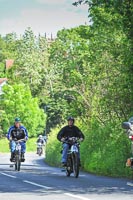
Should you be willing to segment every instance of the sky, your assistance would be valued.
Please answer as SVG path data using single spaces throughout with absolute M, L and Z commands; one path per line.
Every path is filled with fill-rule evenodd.
M 88 9 L 87 5 L 78 6 L 76 7 L 71 4 L 77 0 L 0 0 L 0 35 L 4 36 L 5 34 L 14 32 L 18 35 L 22 35 L 27 28 L 30 27 L 33 31 L 35 35 L 41 34 L 42 35 L 46 34 L 47 37 L 50 37 L 52 32 L 53 37 L 56 37 L 57 31 L 66 28 L 66 29 L 76 27 L 80 25 L 89 24 L 88 13 Z

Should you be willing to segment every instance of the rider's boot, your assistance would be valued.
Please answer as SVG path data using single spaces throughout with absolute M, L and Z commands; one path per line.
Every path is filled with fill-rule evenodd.
M 62 162 L 62 167 L 66 167 L 67 165 L 67 163 L 66 162 Z
M 21 162 L 24 162 L 25 160 L 24 154 L 25 153 L 21 152 Z
M 14 162 L 15 157 L 13 156 L 15 156 L 13 151 L 12 153 L 11 151 L 11 156 L 10 161 L 13 162 Z

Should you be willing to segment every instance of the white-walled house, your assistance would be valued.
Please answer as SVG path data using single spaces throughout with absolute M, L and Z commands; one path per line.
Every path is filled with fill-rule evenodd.
M 0 78 L 0 96 L 2 93 L 2 87 L 6 84 L 7 80 L 7 78 Z

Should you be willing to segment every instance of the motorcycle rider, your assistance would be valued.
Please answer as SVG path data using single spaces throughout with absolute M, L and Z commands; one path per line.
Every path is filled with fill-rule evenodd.
M 21 121 L 19 117 L 16 117 L 14 123 L 15 124 L 11 126 L 8 131 L 7 138 L 10 142 L 11 157 L 10 160 L 12 163 L 14 160 L 14 153 L 16 145 L 15 141 L 17 141 L 23 139 L 25 140 L 23 141 L 20 142 L 21 148 L 21 156 L 24 162 L 24 159 L 25 161 L 24 154 L 26 150 L 26 141 L 28 138 L 28 133 L 27 129 L 23 126 L 21 125 Z
M 36 142 L 37 144 L 41 143 L 42 147 L 45 143 L 45 141 L 42 135 L 39 135 L 39 136 Z M 37 153 L 38 155 L 38 151 L 39 147 L 37 147 Z
M 127 135 L 131 140 L 132 142 L 133 140 L 133 117 L 132 117 L 130 118 L 129 118 L 128 122 L 123 122 L 122 125 L 123 128 L 126 129 L 126 133 Z
M 65 126 L 58 132 L 57 137 L 58 140 L 63 143 L 62 146 L 63 146 L 62 159 L 61 161 L 63 166 L 66 166 L 67 158 L 67 153 L 69 148 L 69 144 L 65 143 L 66 138 L 74 137 L 78 137 L 80 141 L 83 141 L 85 137 L 81 130 L 76 126 L 74 124 L 75 121 L 73 117 L 71 115 L 69 118 L 68 116 L 67 122 L 68 120 L 68 125 Z M 80 160 L 80 156 L 79 154 L 79 158 Z
M 127 159 L 126 166 L 130 166 L 133 170 L 133 116 L 130 118 L 129 118 L 128 122 L 123 122 L 122 125 L 122 129 L 123 127 L 126 131 L 126 133 L 128 137 L 131 141 L 131 157 Z

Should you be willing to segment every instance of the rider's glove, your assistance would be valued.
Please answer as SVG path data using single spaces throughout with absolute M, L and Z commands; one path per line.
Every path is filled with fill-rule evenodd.
M 82 138 L 80 138 L 79 141 L 81 142 L 85 139 Z
M 65 140 L 64 136 L 62 139 L 61 137 L 61 142 L 64 142 Z
M 12 141 L 12 137 L 9 137 L 9 141 Z

